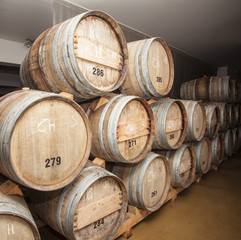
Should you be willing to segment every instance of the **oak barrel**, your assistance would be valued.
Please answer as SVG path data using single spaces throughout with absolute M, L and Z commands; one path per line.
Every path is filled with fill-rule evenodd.
M 234 79 L 232 79 L 231 82 L 231 100 L 233 103 L 237 103 L 239 102 L 240 94 L 240 86 L 238 82 L 238 80 Z
M 164 98 L 150 104 L 153 111 L 155 122 L 155 137 L 153 145 L 153 149 L 175 149 L 179 148 L 182 144 L 186 136 L 187 128 L 187 116 L 185 108 L 181 101 L 173 99 Z
M 137 207 L 143 209 L 150 211 L 154 211 L 160 208 L 166 199 L 166 197 L 170 187 L 170 174 L 169 165 L 165 157 L 152 152 L 147 155 L 145 159 L 138 163 L 134 164 L 115 164 L 112 170 L 112 172 L 122 179 L 127 190 L 129 198 L 129 204 Z
M 171 172 L 171 185 L 174 187 L 179 187 L 186 188 L 190 186 L 194 180 L 196 167 L 196 160 L 195 153 L 193 149 L 190 145 L 184 144 L 179 148 L 180 149 L 169 151 L 158 151 L 156 152 L 166 157 L 169 163 Z
M 210 78 L 209 89 L 209 101 L 226 102 L 227 102 L 231 101 L 232 95 L 232 83 L 229 77 L 212 77 Z
M 212 104 L 218 107 L 220 111 L 220 122 L 219 131 L 226 131 L 228 129 L 229 123 L 228 111 L 228 107 L 227 103 L 221 102 L 213 102 Z
M 179 100 L 184 104 L 187 114 L 187 133 L 185 141 L 188 142 L 193 142 L 200 141 L 202 140 L 206 130 L 206 115 L 205 108 L 202 102 L 201 101 L 183 100 Z
M 67 239 L 80 240 L 84 239 L 87 240 L 112 240 L 125 218 L 128 200 L 126 190 L 122 182 L 118 177 L 104 169 L 88 162 L 78 177 L 73 183 L 60 190 L 49 192 L 42 192 L 36 191 L 32 193 L 33 202 L 37 212 L 44 221 L 54 229 L 65 236 Z
M 76 100 L 80 101 L 102 95 L 117 89 L 123 82 L 127 71 L 128 51 L 126 41 L 122 31 L 114 19 L 102 12 L 98 11 L 88 11 L 55 26 L 40 35 L 31 48 L 20 68 L 22 85 L 45 91 L 60 92 L 67 92 L 73 94 Z
M 181 99 L 192 100 L 208 100 L 208 88 L 210 77 L 205 77 L 207 76 L 200 78 L 182 83 L 180 90 L 180 95 Z
M 238 104 L 233 104 L 234 114 L 234 126 L 238 126 L 241 125 L 241 104 L 240 104 L 236 103 Z
M 206 121 L 207 123 L 206 132 L 205 136 L 209 138 L 215 138 L 217 135 L 219 130 L 220 122 L 220 110 L 217 106 L 210 103 L 206 103 L 205 105 L 206 113 Z
M 90 152 L 92 136 L 88 119 L 84 111 L 74 102 L 58 94 L 44 92 L 33 90 L 23 90 L 14 92 L 0 98 L 0 144 L 1 148 L 0 163 L 0 169 L 1 173 L 19 183 L 28 187 L 40 190 L 47 191 L 58 189 L 63 187 L 68 184 L 77 176 L 84 166 L 88 158 Z
M 232 132 L 233 140 L 233 153 L 236 153 L 238 151 L 239 147 L 240 136 L 238 135 L 240 134 L 238 130 L 238 128 L 233 128 L 229 130 L 233 131 Z
M 233 134 L 231 130 L 230 129 L 224 132 L 222 132 L 222 134 L 224 138 L 224 148 L 225 156 L 229 157 L 232 156 L 233 152 L 233 145 L 234 147 L 233 138 Z
M 93 134 L 93 139 L 91 152 L 94 156 L 99 157 L 112 162 L 119 162 L 132 163 L 137 162 L 143 159 L 151 149 L 154 137 L 154 117 L 151 108 L 145 100 L 136 96 L 129 96 L 110 94 L 102 98 L 93 102 L 87 110 Z M 103 100 L 106 103 L 98 107 L 98 106 Z
M 204 138 L 203 140 L 197 143 L 195 143 L 191 144 L 195 152 L 196 160 L 196 172 L 199 173 L 205 174 L 210 170 L 211 162 L 211 144 L 209 139 L 208 138 Z
M 6 239 L 11 240 L 21 239 L 32 240 L 39 240 L 41 239 L 36 225 L 28 207 L 23 197 L 16 195 L 7 195 L 0 191 L 0 224 L 1 238 L 2 240 Z
M 210 139 L 211 143 L 212 159 L 212 163 L 215 164 L 219 164 L 223 161 L 224 157 L 224 138 L 222 134 L 218 134 L 215 139 Z
M 228 127 L 231 128 L 235 127 L 235 123 L 236 121 L 235 116 L 236 118 L 235 114 L 236 116 L 235 111 L 234 104 L 230 103 L 228 105 L 227 103 L 228 118 Z
M 158 37 L 143 40 L 131 42 L 128 43 L 129 58 L 128 71 L 125 79 L 123 83 L 120 88 L 122 93 L 130 95 L 136 95 L 142 97 L 146 99 L 155 98 L 159 98 L 164 96 L 168 94 L 172 87 L 174 78 L 174 67 L 172 55 L 170 50 L 168 46 L 165 41 Z
M 241 127 L 239 125 L 238 129 L 239 135 L 239 143 L 238 150 L 240 150 L 241 146 Z

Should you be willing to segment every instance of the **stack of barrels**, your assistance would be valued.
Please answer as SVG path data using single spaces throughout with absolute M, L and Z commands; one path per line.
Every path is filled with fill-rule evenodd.
M 183 83 L 180 90 L 180 95 L 183 99 L 195 101 L 202 101 L 205 106 L 207 117 L 207 125 L 206 136 L 211 139 L 212 157 L 212 163 L 219 164 L 224 157 L 229 157 L 241 147 L 241 112 L 240 85 L 237 80 L 232 79 L 228 76 L 224 77 L 215 76 L 211 77 L 204 77 Z
M 186 132 L 186 113 L 183 105 L 180 101 L 160 98 L 168 94 L 173 84 L 174 72 L 172 55 L 165 41 L 157 37 L 127 44 L 124 36 L 120 28 L 113 18 L 100 11 L 89 11 L 65 21 L 46 30 L 36 39 L 22 63 L 20 69 L 20 78 L 23 86 L 22 90 L 12 92 L 0 98 L 0 143 L 1 147 L 0 164 L 0 173 L 23 187 L 41 219 L 55 230 L 69 239 L 113 239 L 125 219 L 128 204 L 150 211 L 158 210 L 166 200 L 172 178 L 168 161 L 165 156 L 152 152 L 153 141 L 159 147 L 178 148 L 183 142 Z M 9 240 L 17 234 L 25 239 L 40 239 L 37 227 L 23 198 L 5 194 L 0 194 L 2 204 L 0 208 L 1 221 L 4 222 L 2 230 Z M 157 107 L 156 114 L 165 115 L 164 125 L 157 131 L 153 109 Z M 93 158 L 100 158 L 110 162 L 108 170 L 96 165 L 92 162 Z M 158 106 L 154 107 L 147 102 L 152 98 L 158 99 Z M 158 131 L 165 131 L 162 137 L 160 133 L 155 136 Z M 172 115 L 177 111 L 177 116 Z M 21 229 L 24 236 L 20 234 Z
M 183 84 L 181 92 L 182 99 L 171 99 L 166 96 L 172 88 L 174 76 L 174 69 L 172 55 L 166 42 L 158 37 L 127 43 L 120 28 L 113 18 L 100 11 L 89 11 L 49 28 L 36 39 L 21 65 L 20 74 L 23 90 L 10 93 L 0 98 L 0 144 L 1 148 L 0 163 L 0 170 L 2 174 L 30 190 L 28 194 L 37 212 L 44 222 L 69 239 L 113 239 L 125 219 L 128 204 L 151 212 L 160 208 L 166 200 L 170 187 L 185 188 L 189 187 L 193 181 L 196 173 L 208 173 L 212 161 L 216 164 L 222 162 L 224 151 L 231 149 L 228 144 L 233 145 L 241 135 L 240 128 L 235 131 L 234 127 L 241 123 L 240 114 L 241 108 L 239 104 L 217 103 L 223 99 L 234 97 L 230 92 L 239 88 L 231 88 L 229 93 L 224 92 L 231 82 L 228 78 L 221 85 L 223 89 L 217 91 L 216 87 L 220 80 L 214 77 Z M 11 219 L 20 217 L 17 213 L 21 210 L 23 219 L 29 239 L 40 239 L 37 228 L 25 203 L 18 204 L 16 199 L 0 194 L 1 201 L 17 205 L 17 210 L 9 213 L 4 206 L 0 207 L 0 215 L 6 212 L 11 216 L 4 219 L 8 236 L 23 228 L 18 222 Z M 100 158 L 106 161 L 108 170 L 94 164 L 91 160 Z M 206 100 L 212 96 L 213 103 L 203 103 L 197 100 Z M 229 126 L 234 130 L 226 130 Z M 219 130 L 225 131 L 222 135 Z M 234 95 L 239 97 L 239 92 Z

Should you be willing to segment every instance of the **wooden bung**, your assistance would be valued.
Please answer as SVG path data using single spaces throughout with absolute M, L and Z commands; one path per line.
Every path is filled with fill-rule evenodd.
M 204 138 L 203 140 L 197 143 L 195 143 L 191 144 L 194 150 L 196 158 L 196 172 L 199 173 L 206 174 L 210 169 L 212 157 L 211 154 L 211 144 L 209 139 L 208 138 Z
M 155 211 L 160 208 L 166 199 L 170 186 L 170 174 L 169 165 L 165 157 L 152 152 L 147 155 L 145 159 L 138 163 L 134 164 L 115 164 L 112 170 L 113 173 L 122 179 L 127 191 L 129 198 L 129 204 L 137 207 L 143 209 L 150 211 Z
M 198 101 L 186 100 L 179 100 L 183 103 L 187 113 L 187 133 L 185 141 L 188 142 L 193 142 L 200 141 L 203 139 L 206 129 L 206 115 L 205 108 L 202 102 Z
M 154 117 L 151 108 L 145 100 L 139 97 L 133 96 L 128 96 L 112 94 L 109 94 L 104 97 L 91 103 L 87 111 L 89 118 L 93 134 L 93 138 L 91 152 L 94 156 L 105 159 L 106 161 L 132 163 L 137 162 L 143 159 L 151 149 L 154 137 Z
M 195 153 L 193 149 L 190 145 L 184 144 L 179 148 L 180 149 L 169 151 L 156 151 L 157 153 L 162 155 L 166 157 L 169 163 L 171 172 L 171 184 L 173 187 L 177 187 L 186 188 L 190 186 L 194 180 L 196 167 L 196 160 Z
M 179 148 L 182 144 L 186 136 L 187 126 L 187 116 L 185 108 L 181 101 L 173 99 L 164 98 L 159 100 L 154 103 L 150 104 L 154 115 L 155 123 L 155 137 L 153 145 L 153 149 L 175 149 Z
M 48 192 L 35 191 L 31 193 L 32 200 L 37 211 L 41 218 L 54 229 L 69 239 L 84 240 L 112 239 L 125 219 L 128 199 L 126 190 L 121 180 L 116 176 L 101 167 L 95 165 L 89 161 L 79 175 L 77 179 L 75 179 L 73 183 L 60 190 Z
M 102 12 L 98 11 L 88 11 L 74 17 L 52 27 L 41 34 L 34 43 L 21 65 L 20 72 L 21 81 L 23 85 L 36 89 L 58 93 L 61 92 L 67 92 L 74 95 L 75 100 L 81 101 L 99 96 L 115 90 L 121 85 L 124 80 L 127 71 L 128 55 L 127 45 L 122 31 L 114 19 Z
M 220 164 L 224 159 L 224 138 L 222 134 L 218 134 L 216 138 L 212 139 L 210 139 L 211 143 L 212 159 L 212 163 L 215 164 Z
M 125 79 L 120 89 L 122 93 L 130 95 L 134 95 L 142 97 L 146 99 L 155 98 L 159 98 L 164 96 L 168 94 L 172 87 L 174 78 L 174 67 L 172 55 L 170 50 L 168 46 L 165 41 L 158 37 L 138 41 L 130 42 L 128 44 L 129 58 L 128 71 Z
M 17 182 L 28 187 L 44 191 L 49 191 L 61 188 L 68 184 L 77 176 L 84 166 L 89 156 L 91 145 L 92 134 L 90 130 L 89 122 L 86 115 L 79 105 L 69 99 L 57 94 L 44 92 L 33 90 L 23 90 L 14 92 L 0 98 L 0 108 L 1 112 L 0 121 L 0 145 L 2 150 L 0 157 L 0 171 L 1 173 Z

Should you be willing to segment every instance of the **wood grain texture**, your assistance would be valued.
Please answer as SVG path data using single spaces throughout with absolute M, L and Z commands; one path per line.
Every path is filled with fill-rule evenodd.
M 230 157 L 233 153 L 233 145 L 234 147 L 233 138 L 233 133 L 230 129 L 226 130 L 228 131 L 222 132 L 222 134 L 224 138 L 224 152 L 226 157 Z
M 129 204 L 137 207 L 143 209 L 150 211 L 155 211 L 161 207 L 166 198 L 170 185 L 170 174 L 169 165 L 166 159 L 162 156 L 151 152 L 147 155 L 145 159 L 138 163 L 132 165 L 116 164 L 114 166 L 112 172 L 121 178 L 123 181 L 127 190 L 129 198 Z
M 204 138 L 203 140 L 197 143 L 191 144 L 195 152 L 196 158 L 196 172 L 199 173 L 205 174 L 210 170 L 212 157 L 211 143 L 209 139 L 208 138 Z
M 202 102 L 201 101 L 183 100 L 179 100 L 184 104 L 187 114 L 187 135 L 185 141 L 188 142 L 194 142 L 202 140 L 204 136 L 206 129 L 206 115 L 205 108 Z
M 52 27 L 40 35 L 34 43 L 21 66 L 20 70 L 22 83 L 32 88 L 59 93 L 60 92 L 67 92 L 74 95 L 75 100 L 82 101 L 113 91 L 119 87 L 124 80 L 127 70 L 128 54 L 127 45 L 123 34 L 120 28 L 113 18 L 102 12 L 98 11 L 89 11 L 75 17 Z
M 34 192 L 32 196 L 35 207 L 41 218 L 49 224 L 49 225 L 69 239 L 74 239 L 78 240 L 85 239 L 93 240 L 106 239 L 112 239 L 118 230 L 125 218 L 127 207 L 127 194 L 124 186 L 121 180 L 117 177 L 104 169 L 94 165 L 88 161 L 84 169 L 73 183 L 62 190 L 51 192 Z
M 138 97 L 132 96 L 116 95 L 113 94 L 109 95 L 105 95 L 105 101 L 97 100 L 91 104 L 88 111 L 91 127 L 93 134 L 93 140 L 91 152 L 94 156 L 102 158 L 109 161 L 132 163 L 142 160 L 150 150 L 154 139 L 154 119 L 152 111 L 150 107 L 144 99 Z M 100 101 L 104 104 L 99 104 Z M 109 99 L 107 103 L 106 99 Z
M 215 138 L 217 135 L 219 130 L 220 122 L 220 110 L 218 106 L 209 103 L 205 103 L 206 114 L 206 118 L 207 126 L 205 136 L 211 138 Z
M 142 97 L 146 99 L 155 98 L 159 98 L 164 96 L 168 94 L 173 84 L 174 74 L 174 69 L 172 55 L 168 46 L 165 41 L 160 38 L 151 38 L 147 39 L 128 43 L 129 59 L 128 72 L 124 81 L 121 87 L 121 92 L 127 94 L 132 95 L 136 95 Z
M 0 171 L 5 175 L 22 184 L 31 188 L 48 191 L 57 189 L 62 187 L 69 183 L 77 176 L 84 166 L 88 158 L 90 152 L 92 135 L 90 129 L 89 122 L 83 110 L 74 102 L 60 95 L 32 90 L 14 92 L 7 97 L 0 100 L 1 115 L 0 118 L 0 140 L 2 152 L 0 160 Z
M 187 128 L 187 114 L 184 105 L 180 101 L 173 99 L 168 99 L 163 98 L 150 105 L 154 114 L 155 124 L 155 137 L 153 147 L 153 149 L 175 149 L 179 148 L 182 144 L 186 136 Z
M 180 187 L 185 188 L 189 187 L 191 183 L 192 183 L 195 176 L 196 166 L 196 160 L 195 153 L 193 149 L 190 145 L 184 144 L 179 148 L 180 149 L 169 151 L 157 151 L 157 153 L 166 156 L 170 166 L 172 179 L 170 184 L 174 187 Z
M 0 191 L 0 223 L 1 239 L 6 239 L 13 240 L 17 239 L 36 240 L 40 240 L 40 236 L 37 227 L 35 223 L 28 207 L 23 197 L 15 195 L 7 195 Z
M 211 142 L 212 161 L 213 164 L 220 164 L 224 159 L 224 138 L 222 134 L 220 133 L 219 133 L 216 138 L 210 140 Z

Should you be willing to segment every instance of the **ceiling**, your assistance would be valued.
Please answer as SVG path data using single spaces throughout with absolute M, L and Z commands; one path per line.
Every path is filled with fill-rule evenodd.
M 165 39 L 167 43 L 199 59 L 216 66 L 223 66 L 237 62 L 241 64 L 241 0 L 123 0 L 119 1 L 113 0 L 71 0 L 76 4 L 85 8 L 93 10 L 100 10 L 109 14 L 117 21 L 132 28 L 151 36 L 159 36 Z M 34 40 L 39 34 L 53 24 L 53 9 L 51 0 L 0 0 L 0 38 L 24 43 L 26 39 Z

